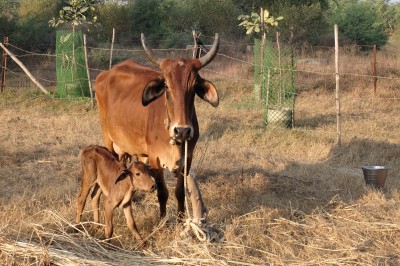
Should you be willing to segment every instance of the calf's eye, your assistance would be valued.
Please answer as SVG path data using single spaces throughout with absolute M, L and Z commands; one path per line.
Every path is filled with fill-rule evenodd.
M 136 173 L 136 176 L 140 176 L 140 173 Z

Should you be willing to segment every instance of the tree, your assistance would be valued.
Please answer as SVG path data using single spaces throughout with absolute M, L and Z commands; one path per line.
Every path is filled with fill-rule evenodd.
M 12 36 L 13 42 L 24 49 L 37 50 L 45 50 L 49 48 L 42 44 L 45 44 L 51 43 L 54 39 L 54 31 L 48 27 L 48 20 L 57 13 L 57 1 L 51 0 L 37 0 L 33 2 L 29 0 L 20 0 L 18 8 L 16 12 L 18 18 L 16 21 L 16 25 L 17 29 Z
M 127 23 L 129 24 L 132 30 L 132 34 L 138 41 L 140 38 L 140 34 L 143 33 L 145 34 L 147 39 L 152 43 L 158 43 L 163 37 L 164 32 L 165 22 L 160 11 L 161 0 L 136 0 L 128 4 L 129 10 Z
M 286 18 L 280 23 L 278 28 L 282 41 L 289 41 L 293 44 L 302 44 L 306 42 L 313 44 L 318 44 L 320 38 L 327 30 L 328 26 L 325 20 L 324 14 L 329 6 L 328 0 L 248 0 L 233 0 L 238 7 L 242 10 L 244 14 L 248 14 L 252 12 L 258 13 L 261 6 L 269 10 L 271 16 L 279 15 Z
M 176 7 L 174 12 L 173 10 L 173 16 L 168 17 L 168 14 L 172 11 L 165 12 L 164 17 L 168 19 L 168 25 L 171 30 L 170 36 L 174 34 L 173 29 L 179 29 L 179 32 L 184 33 L 188 38 L 185 43 L 192 42 L 192 31 L 194 30 L 203 34 L 204 35 L 213 36 L 216 32 L 223 38 L 237 39 L 241 36 L 240 31 L 236 26 L 236 18 L 241 12 L 231 0 L 222 0 L 218 1 L 208 0 L 197 1 L 181 0 L 176 2 Z M 177 44 L 180 40 L 176 38 Z M 179 17 L 179 20 L 174 19 Z M 180 23 L 181 20 L 184 23 Z
M 239 20 L 243 21 L 238 25 L 245 27 L 246 31 L 246 34 L 258 33 L 262 32 L 261 17 L 258 13 L 256 13 L 252 12 L 251 15 L 242 15 L 238 16 L 238 20 Z M 278 26 L 278 21 L 283 19 L 283 17 L 281 16 L 276 18 L 272 17 L 267 9 L 263 11 L 264 31 L 268 31 L 269 28 L 272 28 Z
M 0 0 L 0 38 L 1 38 L 0 42 L 4 41 L 3 40 L 3 37 L 8 36 L 9 36 L 14 32 L 15 28 L 15 11 L 11 9 L 8 5 L 8 4 L 7 0 Z
M 101 21 L 101 26 L 97 27 L 96 31 L 99 41 L 103 41 L 110 40 L 112 33 L 112 29 L 115 28 L 117 37 L 119 43 L 130 43 L 132 38 L 130 23 L 128 23 L 129 19 L 130 5 L 122 5 L 115 1 L 111 2 L 104 3 L 98 6 L 98 21 Z
M 89 25 L 93 25 L 97 20 L 96 8 L 98 4 L 98 0 L 68 0 L 64 7 L 60 10 L 59 14 L 59 18 L 57 19 L 53 17 L 49 22 L 50 26 L 55 27 L 59 25 L 65 23 L 69 23 L 72 27 L 74 33 L 75 27 L 81 25 L 87 26 Z
M 331 24 L 338 24 L 340 32 L 353 43 L 360 45 L 385 45 L 388 41 L 390 32 L 390 28 L 385 17 L 385 12 L 379 12 L 375 5 L 374 7 L 375 2 L 352 0 L 342 0 L 340 1 L 336 1 L 336 5 L 332 6 L 328 19 Z

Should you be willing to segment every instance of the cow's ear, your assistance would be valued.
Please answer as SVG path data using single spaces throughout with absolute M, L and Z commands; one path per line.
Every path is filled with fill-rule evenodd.
M 195 91 L 198 96 L 204 100 L 209 103 L 214 107 L 217 107 L 219 104 L 219 98 L 218 93 L 215 87 L 210 81 L 203 79 L 199 77 L 195 86 Z
M 130 176 L 131 172 L 128 170 L 123 170 L 122 172 L 118 177 L 115 182 L 115 184 L 123 180 L 128 176 Z
M 142 97 L 142 102 L 143 106 L 146 106 L 153 101 L 159 98 L 164 92 L 166 88 L 164 79 L 160 78 L 156 78 L 158 79 L 151 80 L 146 86 L 143 92 Z

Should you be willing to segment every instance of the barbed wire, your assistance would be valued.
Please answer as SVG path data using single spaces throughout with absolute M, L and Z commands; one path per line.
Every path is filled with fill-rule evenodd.
M 18 50 L 30 55 L 47 56 L 57 56 L 54 54 L 49 53 L 43 54 L 37 53 L 28 51 L 13 45 L 14 44 L 8 43 L 7 42 L 7 46 L 10 46 Z M 27 55 L 14 55 L 18 57 L 26 56 Z
M 217 57 L 221 57 L 226 58 L 233 61 L 255 67 L 262 68 L 266 71 L 270 70 L 277 71 L 287 71 L 304 74 L 312 74 L 326 76 L 330 76 L 334 77 L 337 73 L 333 72 L 297 69 L 289 68 L 282 68 L 266 66 L 262 66 L 259 64 L 241 59 L 222 53 L 217 53 Z M 338 76 L 346 76 L 364 78 L 387 80 L 400 80 L 400 77 L 393 77 L 376 75 L 366 74 L 350 73 L 341 71 Z M 31 56 L 35 56 L 58 57 L 63 55 L 59 55 L 51 53 L 39 53 L 28 51 L 16 46 L 9 42 L 7 45 L 26 54 L 18 55 L 18 57 Z M 209 68 L 206 68 L 202 70 L 223 76 L 240 80 L 249 81 L 253 80 L 250 78 L 242 78 L 235 75 L 228 74 L 220 71 L 213 70 Z M 192 51 L 192 48 L 184 48 L 180 49 L 174 48 L 170 48 L 166 49 L 152 49 L 155 51 Z M 140 52 L 144 51 L 141 49 L 125 49 L 117 48 L 113 51 L 134 52 L 132 53 Z M 99 50 L 110 51 L 110 48 L 103 48 L 87 46 L 87 48 L 94 50 Z M 109 70 L 105 68 L 103 69 L 101 68 L 89 67 L 88 69 L 92 71 L 100 71 L 98 72 Z M 38 77 L 37 79 L 48 82 L 53 83 L 57 83 L 57 81 Z M 12 70 L 8 67 L 5 68 L 12 73 L 17 75 L 24 76 L 24 74 L 20 74 Z M 82 68 L 86 68 L 86 66 L 75 61 L 74 64 Z M 76 51 L 85 47 L 80 46 L 75 49 Z M 393 100 L 397 100 L 398 98 L 394 96 Z

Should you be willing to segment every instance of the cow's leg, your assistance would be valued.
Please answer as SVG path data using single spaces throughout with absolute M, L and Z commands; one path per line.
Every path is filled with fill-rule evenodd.
M 100 197 L 102 193 L 102 192 L 99 185 L 96 183 L 93 190 L 91 195 L 92 199 L 91 203 L 93 211 L 94 221 L 95 223 L 99 223 L 99 207 Z
M 182 171 L 174 175 L 177 179 L 177 182 L 175 190 L 175 195 L 177 199 L 178 205 L 178 217 L 180 220 L 184 218 L 185 208 L 185 198 L 184 177 L 184 167 L 182 167 Z M 194 141 L 189 141 L 188 145 L 187 166 L 187 174 L 189 174 L 192 162 L 192 155 L 196 142 Z M 184 145 L 182 145 L 182 154 L 184 154 Z
M 174 175 L 177 179 L 175 190 L 175 195 L 178 202 L 178 216 L 180 220 L 184 218 L 185 210 L 185 180 L 184 176 L 185 166 L 184 167 L 185 163 L 184 161 L 183 164 L 182 171 Z M 190 168 L 192 165 L 193 156 L 193 152 L 200 134 L 196 131 L 194 135 L 193 139 L 188 142 L 188 146 L 187 163 L 186 161 L 187 169 L 186 174 L 189 174 Z M 185 147 L 183 143 L 181 149 L 181 154 L 185 155 L 184 154 L 185 150 Z M 197 119 L 195 122 L 197 123 Z
M 139 233 L 132 214 L 132 209 L 131 202 L 130 202 L 123 207 L 124 213 L 126 220 L 127 225 L 136 240 L 141 241 L 143 240 L 140 234 Z
M 174 175 L 177 179 L 177 183 L 175 189 L 175 195 L 177 199 L 178 207 L 178 218 L 180 221 L 184 218 L 185 208 L 185 198 L 184 181 L 184 177 L 183 173 L 179 172 L 180 173 Z
M 153 175 L 155 179 L 155 181 L 157 185 L 157 195 L 160 207 L 160 216 L 161 218 L 165 217 L 166 213 L 166 205 L 168 198 L 169 195 L 168 190 L 165 183 L 163 169 L 153 169 Z

